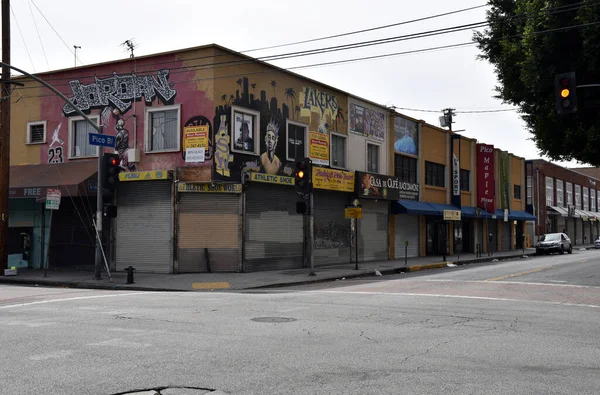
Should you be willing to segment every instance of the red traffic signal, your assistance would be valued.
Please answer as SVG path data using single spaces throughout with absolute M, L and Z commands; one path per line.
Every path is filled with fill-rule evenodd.
M 119 180 L 119 174 L 121 170 L 120 165 L 120 158 L 118 154 L 106 154 L 106 152 L 103 156 L 103 162 L 102 187 L 112 193 L 115 191 Z

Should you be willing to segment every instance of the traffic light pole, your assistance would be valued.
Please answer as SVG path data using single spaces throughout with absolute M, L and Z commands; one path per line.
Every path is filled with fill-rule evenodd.
M 101 242 L 102 228 L 102 180 L 101 176 L 102 168 L 102 148 L 98 148 L 99 152 L 98 159 L 98 174 L 97 197 L 96 225 L 97 233 L 96 247 L 95 268 L 95 279 L 100 279 L 101 268 L 102 264 L 102 246 Z M 104 131 L 102 126 L 94 122 L 84 113 L 70 100 L 59 91 L 51 85 L 39 78 L 18 68 L 4 62 L 0 62 L 0 66 L 4 68 L 9 68 L 23 74 L 39 83 L 49 89 L 72 107 L 79 116 L 80 116 L 100 134 Z M 6 190 L 1 192 L 8 194 L 8 187 Z M 4 249 L 4 246 L 0 245 L 0 249 Z

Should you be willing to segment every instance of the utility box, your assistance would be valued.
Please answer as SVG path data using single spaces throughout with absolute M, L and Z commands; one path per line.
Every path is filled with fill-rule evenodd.
M 128 149 L 128 162 L 135 163 L 139 163 L 140 161 L 140 150 L 136 148 L 131 148 L 133 149 Z

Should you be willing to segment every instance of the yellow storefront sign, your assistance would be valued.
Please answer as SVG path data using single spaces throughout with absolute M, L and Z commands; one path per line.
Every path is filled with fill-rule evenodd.
M 348 192 L 354 192 L 354 183 L 355 177 L 354 172 L 314 167 L 312 176 L 313 186 L 316 189 L 321 189 Z
M 178 192 L 185 192 L 208 193 L 241 193 L 242 189 L 242 184 L 222 184 L 200 183 L 178 183 Z
M 150 171 L 128 172 L 121 172 L 119 175 L 119 181 L 137 181 L 160 180 L 164 180 L 169 179 L 169 172 L 165 170 L 154 170 Z
M 251 181 L 267 183 L 283 185 L 288 185 L 292 186 L 295 185 L 295 181 L 293 177 L 277 175 L 272 175 L 260 173 L 250 173 L 250 179 Z
M 461 211 L 459 210 L 444 210 L 443 212 L 443 216 L 444 220 L 453 221 L 460 221 L 461 219 Z
M 345 210 L 345 219 L 362 219 L 362 207 L 346 207 Z
M 184 151 L 189 148 L 203 148 L 208 149 L 208 143 L 209 125 L 201 125 L 203 126 L 184 127 Z
M 329 134 L 310 131 L 309 134 L 309 156 L 314 164 L 329 166 L 329 155 L 330 151 L 329 146 L 330 137 Z

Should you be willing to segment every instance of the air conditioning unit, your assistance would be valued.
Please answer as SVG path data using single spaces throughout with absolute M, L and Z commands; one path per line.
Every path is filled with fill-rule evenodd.
M 133 149 L 128 149 L 128 162 L 133 163 L 139 163 L 140 161 L 140 150 L 136 148 L 131 148 Z
M 439 118 L 440 127 L 446 127 L 448 126 L 447 119 L 445 115 L 441 116 Z

